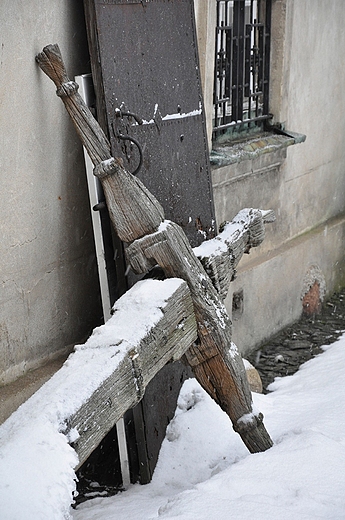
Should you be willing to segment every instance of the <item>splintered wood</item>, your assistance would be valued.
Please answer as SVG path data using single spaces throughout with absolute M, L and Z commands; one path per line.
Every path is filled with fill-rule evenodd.
M 217 281 L 215 285 L 220 291 L 221 297 L 217 292 L 208 275 L 193 251 L 182 229 L 174 223 L 164 221 L 164 214 L 161 206 L 152 194 L 115 159 L 110 156 L 110 144 L 78 93 L 76 85 L 68 79 L 58 45 L 49 45 L 35 58 L 42 69 L 55 83 L 59 95 L 64 103 L 76 127 L 77 131 L 95 166 L 95 172 L 102 184 L 112 222 L 120 238 L 129 244 L 126 251 L 128 261 L 135 271 L 143 273 L 156 264 L 161 266 L 167 277 L 179 277 L 187 282 L 192 299 L 198 334 L 198 339 L 184 355 L 199 382 L 229 416 L 235 429 L 251 452 L 264 451 L 272 446 L 272 442 L 263 424 L 261 413 L 254 413 L 250 391 L 242 359 L 236 347 L 231 340 L 231 321 L 223 304 L 222 299 L 228 279 L 222 281 L 221 264 L 231 261 L 234 269 L 243 253 L 258 242 L 262 236 L 263 214 L 256 214 L 251 218 L 246 230 L 236 252 L 236 240 L 232 251 L 230 240 L 224 242 L 227 250 L 224 261 L 206 262 L 205 266 Z

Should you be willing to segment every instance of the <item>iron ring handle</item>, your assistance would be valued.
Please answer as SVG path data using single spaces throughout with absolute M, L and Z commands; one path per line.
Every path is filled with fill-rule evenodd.
M 132 175 L 136 176 L 139 171 L 142 165 L 143 159 L 143 154 L 142 149 L 140 144 L 135 138 L 121 134 L 117 134 L 116 137 L 122 140 L 127 140 L 132 142 L 137 146 L 139 153 L 139 163 L 137 167 L 132 174 Z

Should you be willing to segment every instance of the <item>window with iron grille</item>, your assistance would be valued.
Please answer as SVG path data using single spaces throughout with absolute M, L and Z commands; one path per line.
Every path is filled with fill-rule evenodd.
M 264 129 L 265 122 L 272 117 L 269 113 L 269 76 L 270 42 L 271 0 L 216 0 L 217 10 L 216 41 L 215 71 L 214 78 L 214 120 L 213 137 L 216 138 L 225 133 L 229 138 L 242 136 L 244 132 L 260 131 Z

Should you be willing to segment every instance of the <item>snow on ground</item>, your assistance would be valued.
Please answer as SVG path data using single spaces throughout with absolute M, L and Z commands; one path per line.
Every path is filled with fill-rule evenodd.
M 57 374 L 0 427 L 0 520 L 150 520 L 158 518 L 173 520 L 286 520 L 345 519 L 345 416 L 343 411 L 345 399 L 345 335 L 319 356 L 305 363 L 295 375 L 276 380 L 271 386 L 272 393 L 265 395 L 254 394 L 254 405 L 265 414 L 265 424 L 275 443 L 274 447 L 264 453 L 252 455 L 248 453 L 239 436 L 233 432 L 229 419 L 192 378 L 182 388 L 175 417 L 169 426 L 152 483 L 146 486 L 132 485 L 127 491 L 110 498 L 97 498 L 80 505 L 74 512 L 69 506 L 74 486 L 76 456 L 63 433 L 64 420 L 83 396 L 79 384 L 75 387 L 76 376 L 69 378 L 80 365 L 81 356 L 87 356 L 87 349 L 80 348 Z M 106 348 L 94 348 L 95 337 L 91 337 L 89 355 L 100 357 Z M 96 377 L 87 372 L 83 381 L 91 381 Z
M 140 341 L 163 316 L 163 312 L 166 302 L 183 282 L 179 279 L 147 280 L 139 282 L 115 303 L 114 314 L 104 325 L 95 329 L 85 344 L 76 346 L 74 352 L 58 372 L 0 426 L 0 520 L 63 520 L 71 518 L 70 507 L 75 486 L 75 474 L 73 469 L 78 463 L 77 455 L 68 442 L 76 439 L 79 433 L 75 430 L 69 431 L 69 438 L 63 433 L 66 429 L 69 419 L 118 366 L 130 350 L 138 345 Z
M 274 447 L 264 453 L 249 454 L 238 435 L 233 432 L 229 419 L 193 379 L 187 380 L 181 391 L 175 417 L 168 428 L 152 483 L 145 486 L 133 485 L 125 492 L 110 498 L 97 498 L 80 505 L 73 513 L 73 520 L 149 520 L 158 518 L 173 520 L 285 520 L 345 519 L 345 416 L 344 412 L 345 394 L 345 335 L 332 345 L 324 348 L 325 352 L 304 364 L 295 375 L 277 379 L 271 386 L 272 393 L 265 395 L 254 394 L 254 404 L 265 414 L 265 424 L 275 443 Z

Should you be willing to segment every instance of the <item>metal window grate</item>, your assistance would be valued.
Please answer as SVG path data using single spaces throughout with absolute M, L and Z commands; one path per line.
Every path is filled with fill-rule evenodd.
M 217 0 L 216 51 L 214 81 L 214 125 L 213 132 L 214 138 L 226 133 L 234 136 L 244 131 L 259 130 L 263 129 L 264 122 L 272 117 L 268 110 L 270 39 L 271 0 Z

